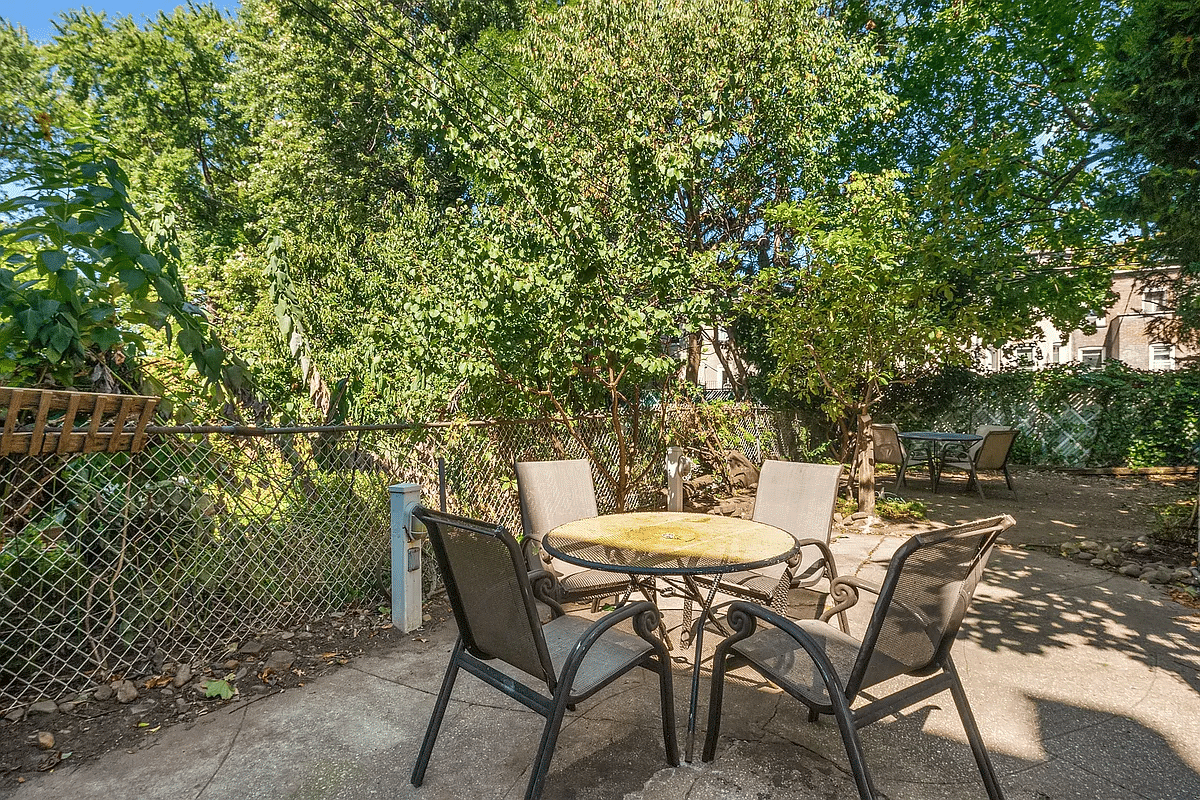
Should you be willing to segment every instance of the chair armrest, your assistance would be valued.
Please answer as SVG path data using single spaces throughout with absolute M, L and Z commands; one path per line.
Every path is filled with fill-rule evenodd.
M 791 620 L 767 608 L 744 601 L 733 601 L 729 606 L 727 621 L 734 633 L 719 643 L 713 657 L 714 662 L 725 657 L 733 644 L 752 635 L 757 626 L 757 621 L 761 620 L 786 633 L 802 647 L 813 662 L 826 686 L 832 706 L 839 708 L 843 719 L 850 719 L 849 702 L 846 696 L 843 682 L 832 665 L 820 643 Z
M 529 583 L 536 600 L 550 607 L 555 618 L 562 616 L 566 613 L 561 605 L 562 589 L 554 574 L 546 570 L 536 570 L 528 574 Z
M 661 613 L 655 605 L 648 601 L 638 601 L 624 606 L 595 621 L 577 641 L 565 660 L 559 679 L 560 683 L 568 687 L 573 683 L 575 676 L 587 653 L 605 632 L 628 619 L 633 619 L 633 626 L 636 633 L 651 644 L 664 665 L 670 663 L 664 643 L 655 634 L 661 620 Z
M 833 616 L 850 608 L 858 602 L 860 591 L 866 591 L 878 595 L 881 590 L 877 585 L 852 576 L 834 577 L 830 583 L 830 597 L 834 604 L 823 612 L 820 619 L 827 623 Z
M 831 550 L 825 541 L 814 538 L 798 539 L 799 548 L 817 548 L 820 552 L 820 559 L 813 559 L 812 567 L 806 571 L 805 575 L 811 574 L 813 568 L 824 566 L 833 565 L 834 561 Z M 790 574 L 805 561 L 803 552 L 798 552 L 787 561 Z M 835 568 L 832 575 L 836 575 Z

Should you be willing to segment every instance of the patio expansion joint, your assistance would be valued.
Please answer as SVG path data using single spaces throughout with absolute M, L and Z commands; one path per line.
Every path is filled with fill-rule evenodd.
M 200 800 L 221 770 L 232 751 L 235 744 L 241 733 L 245 723 L 247 706 L 243 706 L 240 710 L 237 727 L 231 737 L 225 750 L 221 755 L 211 774 L 196 794 L 194 800 Z

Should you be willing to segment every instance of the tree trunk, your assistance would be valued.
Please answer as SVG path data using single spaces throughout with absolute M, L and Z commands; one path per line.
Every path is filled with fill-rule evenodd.
M 699 376 L 702 352 L 703 341 L 699 332 L 692 332 L 687 335 L 687 361 L 685 373 L 685 380 L 689 383 L 695 385 L 699 385 Z
M 858 414 L 857 445 L 856 449 L 857 469 L 857 492 L 858 510 L 873 516 L 875 507 L 875 468 L 873 445 L 873 440 L 871 434 L 871 415 L 867 412 Z

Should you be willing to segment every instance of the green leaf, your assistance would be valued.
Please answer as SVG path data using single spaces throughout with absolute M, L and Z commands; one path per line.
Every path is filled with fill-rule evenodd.
M 128 291 L 133 292 L 145 286 L 147 282 L 145 274 L 141 270 L 131 267 L 119 270 L 119 280 L 124 283 Z
M 221 699 L 228 700 L 232 698 L 237 690 L 227 681 L 223 679 L 215 679 L 206 682 L 202 685 L 205 690 L 205 694 L 206 698 L 220 697 Z
M 67 262 L 67 254 L 61 250 L 39 251 L 37 258 L 38 262 L 43 268 L 52 273 L 56 272 L 64 267 Z
M 204 337 L 196 330 L 185 328 L 179 332 L 177 339 L 177 344 L 180 350 L 186 353 L 191 354 L 202 348 L 204 344 Z

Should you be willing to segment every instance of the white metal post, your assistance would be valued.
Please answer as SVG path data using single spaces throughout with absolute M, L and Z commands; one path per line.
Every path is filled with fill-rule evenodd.
M 406 633 L 421 627 L 423 617 L 422 600 L 422 544 L 425 538 L 424 526 L 412 516 L 412 511 L 420 503 L 421 487 L 417 484 L 408 483 L 389 486 L 391 517 L 391 573 L 392 623 Z
M 691 459 L 685 455 L 685 448 L 677 446 L 669 446 L 667 450 L 666 460 L 667 488 L 667 511 L 682 511 L 684 495 L 683 488 L 683 481 L 690 474 L 694 464 Z

